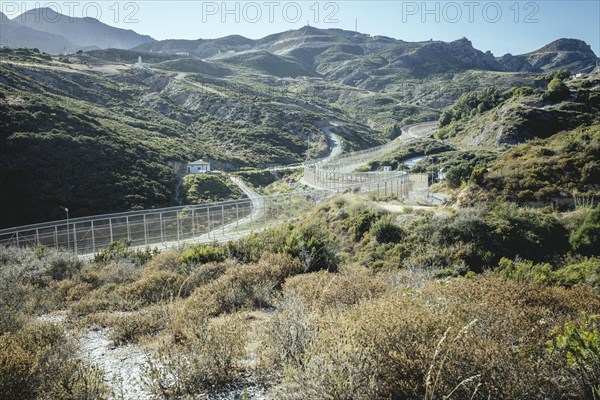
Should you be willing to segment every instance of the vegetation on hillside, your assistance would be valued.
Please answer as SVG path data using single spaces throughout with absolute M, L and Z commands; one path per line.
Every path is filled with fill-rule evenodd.
M 496 89 L 483 89 L 463 94 L 453 105 L 443 112 L 439 119 L 440 128 L 436 134 L 438 139 L 450 139 L 455 143 L 469 147 L 486 146 L 513 145 L 537 138 L 546 138 L 560 131 L 573 129 L 582 125 L 590 125 L 599 121 L 600 107 L 600 77 L 596 74 L 584 79 L 568 79 L 568 72 L 556 71 L 540 78 L 540 82 L 546 84 L 547 88 L 543 91 L 526 86 L 513 88 L 502 92 Z
M 214 160 L 226 169 L 238 169 L 243 166 L 264 166 L 293 163 L 305 159 L 308 136 L 318 138 L 323 135 L 316 125 L 317 115 L 306 109 L 291 110 L 267 97 L 257 97 L 246 91 L 238 91 L 235 84 L 224 78 L 222 87 L 227 89 L 219 96 L 219 86 L 211 91 L 186 79 L 180 79 L 167 72 L 133 69 L 109 75 L 102 72 L 102 64 L 91 54 L 86 59 L 89 64 L 82 72 L 81 57 L 65 63 L 32 50 L 3 50 L 0 56 L 5 62 L 0 63 L 0 110 L 2 114 L 0 143 L 2 150 L 2 206 L 0 225 L 6 227 L 63 218 L 59 205 L 70 208 L 72 216 L 78 216 L 174 205 L 177 179 L 172 165 L 204 157 Z
M 240 190 L 238 186 L 225 176 L 212 173 L 210 174 L 192 174 L 184 176 L 182 184 L 184 191 L 184 196 L 186 204 L 196 204 L 214 202 L 237 199 L 245 197 L 244 193 Z
M 396 216 L 358 202 L 337 199 L 313 209 L 305 218 L 226 244 L 188 245 L 156 255 L 115 246 L 87 265 L 53 249 L 0 249 L 0 320 L 2 349 L 13 355 L 2 358 L 1 393 L 15 393 L 15 382 L 26 382 L 27 393 L 104 398 L 110 389 L 101 383 L 101 372 L 62 348 L 57 339 L 76 326 L 80 329 L 102 329 L 116 347 L 126 344 L 143 347 L 149 354 L 144 371 L 144 389 L 156 397 L 180 398 L 255 391 L 279 398 L 434 398 L 451 395 L 468 398 L 591 398 L 598 390 L 598 311 L 600 307 L 600 264 L 596 245 L 591 253 L 579 246 L 583 232 L 594 232 L 598 211 L 582 209 L 576 214 L 549 214 L 505 204 L 491 209 L 464 209 L 436 214 L 409 211 Z M 68 310 L 65 323 L 38 324 L 35 316 L 55 310 Z M 72 361 L 58 365 L 51 360 L 58 351 Z M 12 398 L 30 398 L 21 391 Z M 67 368 L 77 364 L 77 374 Z M 36 332 L 45 332 L 41 342 Z
M 472 203 L 479 200 L 496 201 L 512 201 L 522 203 L 537 201 L 549 204 L 566 200 L 573 202 L 597 202 L 600 191 L 600 166 L 598 162 L 600 155 L 600 124 L 587 127 L 581 127 L 571 131 L 562 132 L 547 139 L 539 139 L 516 147 L 501 155 L 488 171 L 481 174 L 464 196 L 465 200 Z

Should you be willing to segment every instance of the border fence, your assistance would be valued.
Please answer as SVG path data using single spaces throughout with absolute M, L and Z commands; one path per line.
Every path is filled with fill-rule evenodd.
M 387 144 L 357 152 L 341 155 L 331 159 L 312 160 L 304 164 L 304 181 L 319 189 L 271 196 L 252 196 L 248 198 L 215 203 L 136 211 L 77 218 L 9 228 L 0 230 L 0 245 L 61 247 L 81 256 L 94 254 L 114 242 L 125 239 L 134 247 L 168 248 L 187 242 L 197 243 L 234 240 L 302 215 L 314 205 L 324 201 L 337 193 L 347 192 L 369 194 L 375 199 L 388 198 L 410 198 L 412 194 L 428 194 L 428 176 L 424 174 L 409 174 L 405 172 L 342 172 L 341 166 L 354 164 L 390 150 L 403 143 L 395 140 Z M 403 128 L 404 132 L 420 124 L 416 124 Z
M 207 242 L 232 240 L 301 215 L 314 205 L 332 196 L 332 191 L 309 191 L 221 202 L 217 203 L 111 214 L 50 222 L 5 229 L 0 230 L 0 245 L 61 247 L 79 255 L 94 254 L 111 243 L 123 239 L 129 240 L 132 247 L 168 248 L 186 242 Z

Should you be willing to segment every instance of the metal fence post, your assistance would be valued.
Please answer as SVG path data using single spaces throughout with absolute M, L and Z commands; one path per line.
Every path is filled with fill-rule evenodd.
M 37 246 L 40 246 L 39 231 L 39 229 L 36 229 L 36 238 Z
M 224 237 L 225 235 L 225 211 L 223 203 L 221 206 L 221 215 L 222 231 Z
M 91 223 L 91 227 L 92 241 L 92 247 L 94 255 L 96 253 L 95 238 L 94 226 L 94 222 L 92 219 Z
M 147 226 L 147 221 L 146 214 L 143 215 L 144 233 L 144 242 L 146 246 L 148 245 L 148 241 Z
M 207 236 L 210 240 L 211 225 L 210 210 L 210 206 L 208 206 L 207 209 Z
M 192 240 L 195 236 L 196 238 L 196 215 L 195 208 L 192 208 Z
M 179 213 L 180 212 L 176 211 L 176 224 L 177 234 L 176 234 L 178 245 L 180 241 L 180 220 Z
M 77 253 L 77 235 L 76 228 L 77 230 L 76 223 L 73 223 L 73 234 L 74 252 L 75 256 Z
M 127 216 L 126 215 L 126 219 L 127 235 L 127 239 L 130 240 L 131 240 L 130 227 L 129 221 L 129 217 Z
M 109 218 L 109 229 L 110 241 L 111 243 L 114 242 L 113 235 L 113 229 L 112 222 L 112 218 Z
M 55 244 L 55 248 L 58 248 L 58 229 L 56 225 L 54 227 L 54 234 Z
M 163 224 L 163 220 L 162 213 L 163 212 L 159 213 L 159 221 L 160 231 L 161 243 L 164 243 L 164 237 Z

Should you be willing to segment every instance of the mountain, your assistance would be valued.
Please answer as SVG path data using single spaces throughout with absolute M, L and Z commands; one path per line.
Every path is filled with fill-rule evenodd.
M 306 26 L 300 29 L 273 34 L 258 40 L 252 40 L 236 35 L 215 39 L 153 41 L 139 46 L 135 50 L 156 53 L 174 54 L 183 52 L 205 59 L 216 59 L 239 58 L 241 54 L 260 52 L 263 59 L 267 52 L 302 64 L 308 75 L 321 75 L 350 85 L 381 89 L 387 85 L 386 78 L 392 76 L 407 78 L 422 78 L 435 74 L 443 74 L 477 70 L 505 72 L 542 72 L 565 67 L 575 72 L 592 70 L 596 62 L 596 56 L 585 42 L 573 39 L 560 39 L 530 53 L 515 56 L 508 54 L 497 58 L 490 52 L 483 52 L 475 48 L 466 37 L 450 42 L 437 41 L 409 42 L 382 36 L 376 36 L 338 29 L 322 29 Z M 282 60 L 272 58 L 275 64 Z
M 558 39 L 539 49 L 532 52 L 521 55 L 514 56 L 509 53 L 499 58 L 500 62 L 505 65 L 506 69 L 512 71 L 527 71 L 540 72 L 563 68 L 569 69 L 573 72 L 588 72 L 594 68 L 597 58 L 590 46 L 583 41 L 575 39 Z
M 133 31 L 112 27 L 92 18 L 76 18 L 60 14 L 49 8 L 40 8 L 27 11 L 11 21 L 22 25 L 22 26 L 49 34 L 57 35 L 61 36 L 75 45 L 81 47 L 92 47 L 104 49 L 108 48 L 125 49 L 129 49 L 145 43 L 155 41 L 149 36 L 141 35 Z
M 202 58 L 208 58 L 224 54 L 250 50 L 254 49 L 256 41 L 244 37 L 239 35 L 232 35 L 221 38 L 215 39 L 181 40 L 166 40 L 150 42 L 138 46 L 135 50 L 147 52 L 174 54 L 184 52 Z
M 16 48 L 36 48 L 44 52 L 51 54 L 58 54 L 66 51 L 69 52 L 75 51 L 76 46 L 68 40 L 62 36 L 49 33 L 30 28 L 14 20 L 9 20 L 5 14 L 0 13 L 0 45 Z

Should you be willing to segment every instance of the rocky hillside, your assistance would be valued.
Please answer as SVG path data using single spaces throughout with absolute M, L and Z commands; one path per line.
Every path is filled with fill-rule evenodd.
M 337 29 L 320 29 L 308 26 L 297 30 L 274 34 L 258 40 L 252 40 L 237 35 L 211 40 L 170 40 L 147 43 L 138 47 L 139 51 L 166 53 L 184 52 L 203 58 L 219 58 L 236 57 L 240 53 L 265 51 L 277 55 L 292 58 L 317 73 L 332 79 L 360 80 L 361 76 L 389 74 L 393 73 L 416 77 L 426 76 L 430 74 L 479 70 L 513 72 L 537 72 L 566 67 L 575 70 L 589 70 L 595 66 L 596 57 L 587 43 L 573 39 L 561 39 L 531 53 L 514 56 L 510 54 L 497 58 L 493 54 L 475 49 L 466 37 L 452 42 L 435 41 L 409 42 L 382 36 L 375 36 Z
M 564 68 L 574 72 L 589 72 L 595 65 L 597 58 L 590 46 L 581 40 L 573 39 L 559 39 L 535 51 L 526 54 L 514 56 L 510 54 L 506 54 L 498 60 L 505 65 L 505 69 L 513 71 L 535 71 L 533 72 L 547 71 Z
M 437 134 L 438 138 L 449 140 L 461 146 L 474 147 L 488 146 L 493 147 L 518 144 L 537 138 L 547 138 L 560 131 L 574 129 L 579 126 L 600 122 L 600 74 L 596 73 L 584 78 L 568 77 L 568 73 L 563 73 L 564 80 L 557 78 L 555 73 L 539 80 L 540 89 L 528 87 L 514 88 L 504 92 L 494 89 L 488 89 L 467 93 L 444 112 L 440 118 L 441 129 Z

